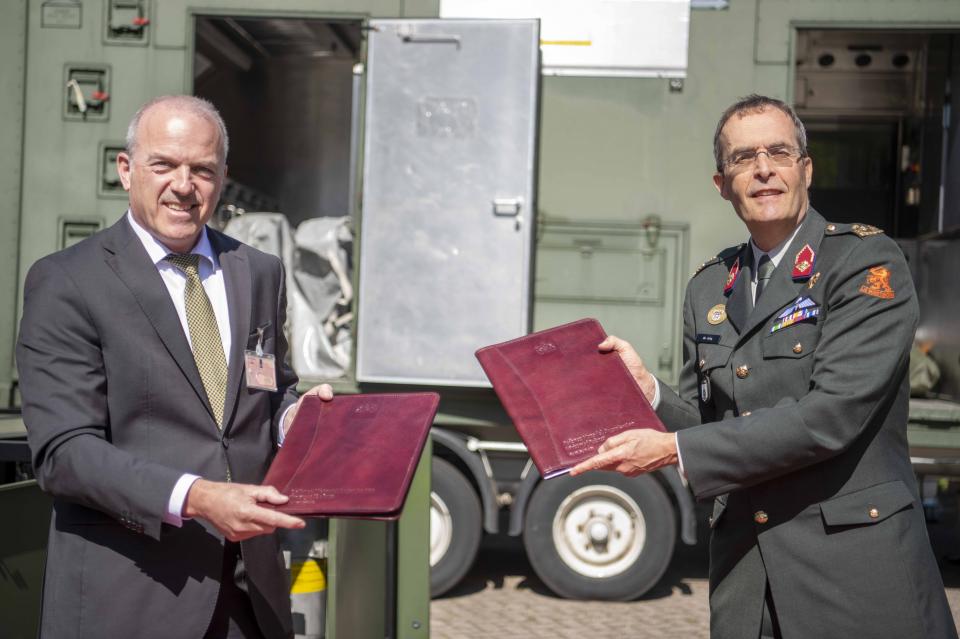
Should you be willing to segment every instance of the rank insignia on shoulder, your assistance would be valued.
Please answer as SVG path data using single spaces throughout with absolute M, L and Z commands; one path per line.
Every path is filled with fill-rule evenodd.
M 792 273 L 792 277 L 794 281 L 800 281 L 805 280 L 810 277 L 813 271 L 816 256 L 809 244 L 805 244 L 801 250 L 796 255 Z
M 851 231 L 855 234 L 862 238 L 863 237 L 871 236 L 884 233 L 883 229 L 867 224 L 856 223 L 851 225 Z
M 895 292 L 892 288 L 889 281 L 890 273 L 889 269 L 883 266 L 877 266 L 869 269 L 864 283 L 860 286 L 859 292 L 882 299 L 893 299 L 895 296 Z
M 738 255 L 729 272 L 724 288 L 724 293 L 729 294 L 732 290 L 735 284 L 737 278 L 740 272 L 740 259 Z
M 725 308 L 725 304 L 721 303 L 714 306 L 707 312 L 707 322 L 712 325 L 717 325 L 726 320 L 727 316 Z

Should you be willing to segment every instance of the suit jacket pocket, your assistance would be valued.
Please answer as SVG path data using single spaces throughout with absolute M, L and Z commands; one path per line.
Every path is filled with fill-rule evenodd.
M 893 480 L 843 495 L 821 503 L 820 508 L 825 523 L 829 526 L 844 526 L 870 524 L 875 524 L 906 508 L 914 506 L 914 495 L 901 480 Z
M 252 322 L 253 326 L 257 327 L 252 330 L 248 336 L 246 350 L 255 350 L 262 331 L 262 344 L 272 343 L 274 337 L 272 328 L 272 324 L 269 320 L 262 322 Z
M 63 500 L 56 500 L 54 506 L 57 524 L 82 525 L 121 525 L 120 521 L 101 511 L 72 502 Z

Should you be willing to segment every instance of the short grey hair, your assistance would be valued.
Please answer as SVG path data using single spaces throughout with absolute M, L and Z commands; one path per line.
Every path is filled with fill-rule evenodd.
M 742 115 L 753 112 L 761 112 L 769 107 L 778 109 L 792 119 L 794 125 L 797 145 L 802 157 L 807 157 L 807 137 L 804 125 L 797 115 L 793 108 L 781 100 L 763 95 L 752 94 L 742 98 L 725 110 L 717 125 L 713 140 L 714 154 L 717 172 L 722 174 L 723 168 L 723 151 L 720 138 L 722 129 L 730 118 L 736 115 Z
M 222 160 L 225 164 L 229 147 L 229 139 L 225 123 L 215 106 L 209 101 L 199 97 L 187 95 L 164 95 L 152 99 L 139 108 L 132 118 L 128 126 L 126 136 L 126 152 L 133 157 L 137 144 L 137 134 L 140 123 L 144 115 L 152 108 L 161 105 L 169 105 L 210 121 L 216 125 L 219 135 L 219 151 Z

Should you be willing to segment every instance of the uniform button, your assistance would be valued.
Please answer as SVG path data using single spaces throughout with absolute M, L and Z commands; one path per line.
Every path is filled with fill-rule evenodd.
M 768 522 L 769 518 L 765 511 L 759 510 L 754 515 L 754 521 L 758 524 L 765 524 Z
M 868 512 L 869 517 L 872 519 L 877 519 L 880 515 L 879 510 L 875 507 L 871 507 Z
M 836 230 L 836 225 L 834 224 L 829 224 L 826 226 L 826 230 L 830 232 L 832 232 Z
M 749 375 L 749 367 L 746 365 L 741 365 L 737 367 L 736 372 L 737 377 L 741 379 L 747 378 Z
M 741 416 L 749 416 L 753 413 L 750 411 L 743 411 L 741 414 Z
M 701 370 L 704 369 L 706 363 L 705 359 L 701 358 L 698 363 L 698 366 Z
M 802 344 L 798 342 L 798 343 L 794 345 L 792 349 L 794 353 L 798 354 L 802 353 L 803 349 L 803 348 Z

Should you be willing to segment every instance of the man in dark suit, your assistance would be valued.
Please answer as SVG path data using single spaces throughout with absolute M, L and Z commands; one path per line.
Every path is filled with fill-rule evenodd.
M 715 137 L 716 187 L 748 228 L 751 241 L 724 251 L 700 268 L 688 285 L 684 307 L 684 361 L 678 395 L 652 377 L 628 343 L 611 336 L 599 348 L 618 351 L 664 422 L 677 433 L 630 430 L 605 442 L 596 456 L 575 468 L 574 475 L 591 469 L 615 470 L 631 476 L 677 462 L 697 498 L 715 497 L 710 550 L 711 637 L 720 638 L 956 638 L 956 630 L 930 546 L 910 460 L 906 434 L 909 388 L 905 372 L 919 313 L 909 270 L 897 245 L 873 226 L 827 223 L 809 204 L 807 194 L 813 169 L 802 124 L 788 104 L 761 96 L 750 96 L 730 107 L 720 120 Z
M 74 246 L 39 260 L 27 274 L 17 358 L 24 415 L 38 483 L 55 497 L 43 594 L 42 637 L 286 637 L 292 635 L 288 585 L 274 529 L 303 527 L 304 521 L 263 506 L 288 500 L 271 487 L 258 486 L 297 409 L 296 376 L 286 363 L 284 275 L 280 261 L 204 226 L 215 210 L 225 174 L 228 137 L 222 119 L 210 103 L 188 96 L 169 96 L 147 103 L 134 117 L 117 168 L 129 198 L 129 210 L 115 225 Z M 252 384 L 244 368 L 252 366 L 275 370 Z M 332 391 L 326 384 L 309 391 L 329 400 Z

